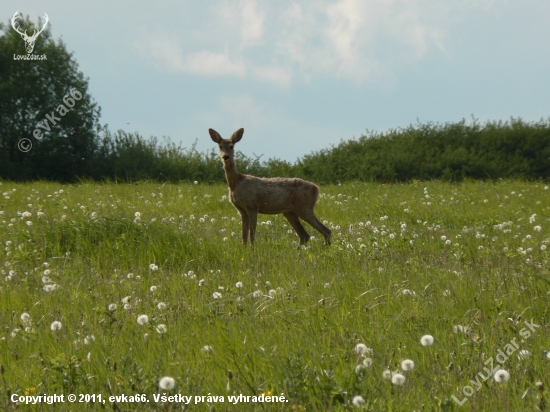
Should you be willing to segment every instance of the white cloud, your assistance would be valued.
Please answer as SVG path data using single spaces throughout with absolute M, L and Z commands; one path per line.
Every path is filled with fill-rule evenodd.
M 186 57 L 185 71 L 198 74 L 218 76 L 229 75 L 234 75 L 241 76 L 245 74 L 246 70 L 244 64 L 240 61 L 231 61 L 231 60 L 227 52 L 223 53 L 217 53 L 206 51 L 200 51 L 202 52 L 192 53 Z
M 278 2 L 247 0 L 236 2 L 222 0 L 208 7 L 207 21 L 199 21 L 196 26 L 185 28 L 179 35 L 161 36 L 155 41 L 150 35 L 137 46 L 141 53 L 156 60 L 157 64 L 170 70 L 209 76 L 250 76 L 281 87 L 287 87 L 296 79 L 308 80 L 317 76 L 341 77 L 360 82 L 375 82 L 388 78 L 408 65 L 420 60 L 433 50 L 448 58 L 452 58 L 452 52 L 447 50 L 446 42 L 452 33 L 451 28 L 468 12 L 475 8 L 486 10 L 500 0 L 467 0 L 463 3 L 450 3 L 446 0 L 321 0 L 314 2 L 302 3 L 289 0 Z

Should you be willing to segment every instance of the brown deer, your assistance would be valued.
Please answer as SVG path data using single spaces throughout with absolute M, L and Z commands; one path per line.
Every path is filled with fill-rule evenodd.
M 229 188 L 229 198 L 240 214 L 242 219 L 242 242 L 246 244 L 250 234 L 250 242 L 254 244 L 258 213 L 267 214 L 283 214 L 300 238 L 300 245 L 303 245 L 311 238 L 301 223 L 300 219 L 306 221 L 324 236 L 326 244 L 330 246 L 331 230 L 318 220 L 314 213 L 314 208 L 319 196 L 319 187 L 312 183 L 298 178 L 261 178 L 239 173 L 234 158 L 234 145 L 241 140 L 245 129 L 241 128 L 234 133 L 230 139 L 224 139 L 214 129 L 209 129 L 210 138 L 218 144 Z

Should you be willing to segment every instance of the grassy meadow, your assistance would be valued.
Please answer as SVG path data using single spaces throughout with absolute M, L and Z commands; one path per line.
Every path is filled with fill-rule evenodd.
M 259 215 L 255 248 L 241 245 L 239 215 L 227 199 L 226 185 L 138 183 L 114 184 L 1 183 L 0 198 L 0 409 L 13 410 L 12 394 L 35 396 L 43 394 L 100 394 L 104 397 L 143 394 L 149 402 L 103 402 L 21 407 L 26 410 L 51 410 L 370 411 L 528 411 L 543 410 L 550 400 L 549 267 L 550 189 L 543 183 L 514 181 L 468 182 L 456 184 L 438 182 L 402 184 L 352 183 L 322 187 L 315 214 L 333 230 L 333 245 L 326 248 L 319 233 L 305 223 L 312 239 L 305 248 L 296 248 L 297 237 L 282 216 Z M 282 396 L 287 402 L 230 403 L 229 396 Z M 154 394 L 193 396 L 189 405 L 177 400 L 155 402 Z M 499 353 L 505 372 L 488 373 L 484 368 L 497 367 Z M 204 396 L 196 405 L 194 396 Z

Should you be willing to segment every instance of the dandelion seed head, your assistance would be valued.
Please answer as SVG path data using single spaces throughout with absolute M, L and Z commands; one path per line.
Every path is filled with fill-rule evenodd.
M 160 334 L 166 333 L 167 331 L 167 326 L 164 324 L 160 324 L 156 326 L 156 331 Z
M 144 325 L 148 323 L 149 321 L 149 319 L 147 315 L 143 314 L 137 317 L 137 320 L 136 320 L 139 325 Z
M 404 385 L 404 384 L 406 380 L 405 376 L 399 373 L 394 373 L 391 378 L 392 383 L 395 385 L 400 386 Z
M 243 287 L 243 283 L 239 281 L 240 282 L 237 282 L 235 286 L 237 287 L 235 288 L 241 288 Z
M 117 305 L 116 303 L 112 303 L 108 305 L 108 311 L 113 312 L 117 309 Z
M 373 365 L 373 359 L 368 357 L 363 360 L 363 364 L 365 367 L 369 367 Z
M 503 369 L 500 369 L 496 371 L 494 375 L 494 380 L 498 383 L 503 383 L 509 381 L 510 377 L 510 376 L 509 372 Z
M 160 310 L 165 310 L 167 306 L 164 302 L 160 302 L 157 304 L 157 308 Z
M 365 401 L 363 397 L 359 395 L 353 397 L 352 402 L 353 405 L 358 408 L 365 404 Z
M 155 292 L 157 290 L 157 286 L 154 286 L 154 285 L 150 287 L 150 291 L 153 292 Z
M 58 331 L 62 329 L 62 323 L 58 321 L 53 321 L 50 326 L 50 329 L 53 331 Z
M 425 335 L 421 337 L 420 341 L 423 346 L 429 346 L 433 345 L 434 341 L 434 340 L 433 336 L 429 335 Z
M 175 386 L 175 380 L 171 377 L 165 376 L 159 380 L 159 388 L 162 390 L 172 390 Z
M 214 292 L 212 296 L 213 296 L 213 298 L 217 300 L 217 299 L 221 299 L 222 298 L 222 294 L 219 292 Z
M 388 369 L 387 369 L 382 372 L 382 375 L 385 380 L 386 379 L 391 379 L 392 375 L 391 371 Z
M 532 354 L 529 350 L 523 349 L 519 351 L 518 358 L 520 360 L 526 360 L 530 358 Z
M 414 361 L 413 361 L 409 359 L 405 359 L 407 360 L 403 360 L 401 364 L 401 367 L 403 371 L 408 371 L 413 370 L 415 365 Z

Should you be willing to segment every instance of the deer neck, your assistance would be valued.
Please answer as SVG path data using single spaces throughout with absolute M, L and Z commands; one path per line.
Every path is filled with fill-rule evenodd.
M 238 172 L 235 161 L 231 160 L 232 161 L 224 163 L 224 168 L 227 182 L 229 186 L 231 192 L 233 192 L 244 176 Z

